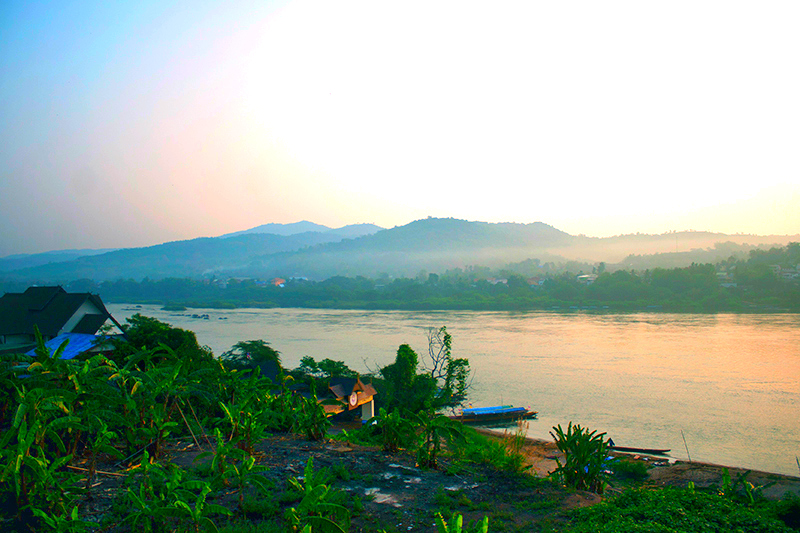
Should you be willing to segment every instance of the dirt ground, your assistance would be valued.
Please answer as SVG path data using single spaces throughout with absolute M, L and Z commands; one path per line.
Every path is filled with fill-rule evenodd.
M 275 435 L 261 442 L 257 449 L 257 463 L 268 468 L 265 474 L 273 483 L 278 496 L 272 504 L 272 517 L 280 516 L 290 503 L 278 503 L 290 476 L 301 477 L 308 458 L 313 458 L 315 471 L 326 467 L 337 476 L 333 485 L 360 500 L 364 509 L 354 513 L 350 531 L 435 531 L 432 518 L 437 511 L 456 509 L 468 520 L 481 518 L 491 511 L 494 521 L 503 520 L 506 531 L 529 530 L 531 524 L 557 522 L 560 510 L 595 504 L 601 500 L 601 496 L 589 493 L 565 491 L 550 483 L 536 482 L 555 468 L 558 451 L 553 443 L 526 438 L 521 451 L 530 467 L 528 476 L 517 476 L 500 472 L 488 467 L 471 465 L 461 470 L 448 469 L 446 460 L 439 470 L 423 470 L 417 467 L 412 454 L 389 455 L 376 447 L 358 446 L 331 439 L 320 442 L 310 442 L 291 435 Z M 660 458 L 638 456 L 650 464 L 648 485 L 686 487 L 691 480 L 698 488 L 722 486 L 722 467 L 698 463 L 670 462 Z M 111 510 L 113 497 L 122 483 L 122 477 L 108 474 L 100 476 L 83 510 L 85 518 L 99 522 Z M 756 487 L 767 486 L 761 491 L 765 497 L 778 499 L 788 492 L 800 494 L 800 478 L 751 471 L 746 479 Z M 169 460 L 185 468 L 198 467 L 198 455 L 210 448 L 204 442 L 201 450 L 192 441 L 173 442 L 167 451 Z M 230 491 L 214 495 L 214 502 L 236 509 L 235 493 Z M 251 509 L 246 518 L 255 522 L 269 517 Z M 729 470 L 734 480 L 742 471 L 738 468 Z M 106 531 L 126 531 L 111 525 Z M 104 471 L 112 471 L 112 465 L 105 465 Z

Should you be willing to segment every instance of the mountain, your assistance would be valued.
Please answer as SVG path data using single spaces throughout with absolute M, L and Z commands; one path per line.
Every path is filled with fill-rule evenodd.
M 800 241 L 800 236 L 772 236 L 730 235 L 702 232 L 685 232 L 656 235 L 623 235 L 607 238 L 573 236 L 541 222 L 529 224 L 479 222 L 454 219 L 428 218 L 385 230 L 369 224 L 281 235 L 256 231 L 260 228 L 289 233 L 309 227 L 322 227 L 308 222 L 284 225 L 269 224 L 232 236 L 171 242 L 151 247 L 119 250 L 58 263 L 44 264 L 2 273 L 7 280 L 43 283 L 66 282 L 79 279 L 103 280 L 178 277 L 245 277 L 265 279 L 294 276 L 321 279 L 338 275 L 378 277 L 383 274 L 394 276 L 416 276 L 420 271 L 443 272 L 449 269 L 476 267 L 504 268 L 511 264 L 521 264 L 531 259 L 558 264 L 570 261 L 591 265 L 601 261 L 613 268 L 643 268 L 685 266 L 693 262 L 715 262 L 735 254 L 745 254 L 755 247 L 783 246 L 789 242 Z
M 245 277 L 300 276 L 322 279 L 336 275 L 356 276 L 361 275 L 375 277 L 385 273 L 392 276 L 413 276 L 422 270 L 436 272 L 475 265 L 499 267 L 510 261 L 536 257 L 546 261 L 564 261 L 563 257 L 554 255 L 547 250 L 553 247 L 567 247 L 576 238 L 543 223 L 521 224 L 504 223 L 498 224 L 453 219 L 429 218 L 360 238 L 322 245 L 304 250 L 256 257 L 245 267 L 236 271 L 236 275 Z
M 358 224 L 345 226 L 337 229 L 332 229 L 326 226 L 317 224 L 307 221 L 300 221 L 300 222 L 285 224 L 271 223 L 258 226 L 250 229 L 223 235 L 219 238 L 228 238 L 248 234 L 271 234 L 285 236 L 289 236 L 309 232 L 313 232 L 326 233 L 339 238 L 354 238 L 375 233 L 384 229 L 373 224 Z
M 43 265 L 74 260 L 80 257 L 103 254 L 115 249 L 74 249 L 68 250 L 52 251 L 34 254 L 20 254 L 7 256 L 0 259 L 0 272 L 16 270 Z
M 116 279 L 141 279 L 145 277 L 156 279 L 168 277 L 198 277 L 241 267 L 248 264 L 253 256 L 290 251 L 338 239 L 319 232 L 307 232 L 295 235 L 285 236 L 270 234 L 249 234 L 225 239 L 215 238 L 203 238 L 171 242 L 149 247 L 118 250 L 99 255 L 81 257 L 72 261 L 48 264 L 7 273 L 7 277 L 50 282 L 83 279 L 103 280 Z
M 301 221 L 294 223 L 287 224 L 271 223 L 262 225 L 245 230 L 231 233 L 220 236 L 220 238 L 227 238 L 250 234 L 271 234 L 284 236 L 288 236 L 308 232 L 326 232 L 332 229 L 328 227 L 307 221 Z

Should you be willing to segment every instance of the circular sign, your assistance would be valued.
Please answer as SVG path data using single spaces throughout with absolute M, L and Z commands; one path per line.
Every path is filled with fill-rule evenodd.
M 354 392 L 350 395 L 349 400 L 349 404 L 354 407 L 355 406 L 356 406 L 358 399 L 357 394 L 358 393 Z

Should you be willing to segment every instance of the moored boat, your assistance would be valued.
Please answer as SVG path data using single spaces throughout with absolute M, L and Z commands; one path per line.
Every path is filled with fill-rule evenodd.
M 521 420 L 535 418 L 538 412 L 531 411 L 523 407 L 515 407 L 511 405 L 501 405 L 481 408 L 466 408 L 462 409 L 461 413 L 450 418 L 469 424 L 506 423 L 512 423 Z
M 609 447 L 609 451 L 619 452 L 626 453 L 633 453 L 645 455 L 665 455 L 672 450 L 670 449 L 657 449 L 649 448 L 627 447 L 611 445 Z

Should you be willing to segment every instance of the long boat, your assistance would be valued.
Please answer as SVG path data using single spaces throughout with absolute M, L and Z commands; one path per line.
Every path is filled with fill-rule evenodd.
M 461 413 L 452 417 L 454 419 L 469 424 L 478 424 L 508 422 L 514 422 L 521 420 L 535 418 L 538 413 L 522 407 L 515 407 L 511 405 L 501 405 L 497 406 L 478 408 L 466 408 L 462 409 Z
M 672 450 L 670 449 L 659 449 L 643 448 L 631 447 L 613 446 L 609 446 L 609 451 L 628 453 L 634 453 L 646 455 L 665 455 Z

